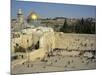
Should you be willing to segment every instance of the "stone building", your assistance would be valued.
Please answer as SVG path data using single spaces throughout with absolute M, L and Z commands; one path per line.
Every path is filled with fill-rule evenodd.
M 16 19 L 12 19 L 11 21 L 11 25 L 12 31 L 19 31 L 25 28 L 25 23 L 23 11 L 20 9 L 18 9 L 17 16 L 17 18 Z

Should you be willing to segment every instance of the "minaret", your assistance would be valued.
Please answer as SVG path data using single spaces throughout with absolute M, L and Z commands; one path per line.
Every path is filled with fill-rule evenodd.
M 22 10 L 20 8 L 18 11 L 17 17 L 18 21 L 17 19 L 18 23 L 24 23 L 24 19 Z
M 18 30 L 20 30 L 24 28 L 24 17 L 23 13 L 21 9 L 19 9 L 17 15 L 17 20 L 18 26 Z

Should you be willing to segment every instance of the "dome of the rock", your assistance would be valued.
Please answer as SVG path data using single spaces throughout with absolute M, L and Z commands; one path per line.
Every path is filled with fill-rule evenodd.
M 39 19 L 39 16 L 36 14 L 38 13 L 32 12 L 28 15 L 27 19 L 30 20 L 34 20 L 32 21 Z

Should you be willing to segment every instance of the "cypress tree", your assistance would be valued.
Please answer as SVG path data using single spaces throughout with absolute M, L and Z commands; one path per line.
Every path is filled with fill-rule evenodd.
M 65 33 L 69 30 L 66 29 L 68 29 L 68 25 L 66 19 L 65 19 L 64 23 L 60 30 L 60 31 Z

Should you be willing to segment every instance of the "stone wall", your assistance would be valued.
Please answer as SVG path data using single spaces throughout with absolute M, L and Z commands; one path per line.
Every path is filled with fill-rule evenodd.
M 43 49 L 48 51 L 48 52 L 52 51 L 55 47 L 55 38 L 54 34 L 55 36 L 54 32 L 48 32 L 44 34 L 40 39 L 40 48 L 44 48 Z
M 55 48 L 59 48 L 69 50 L 96 50 L 96 38 L 95 34 L 80 34 L 66 33 L 67 34 L 63 33 L 55 33 Z

